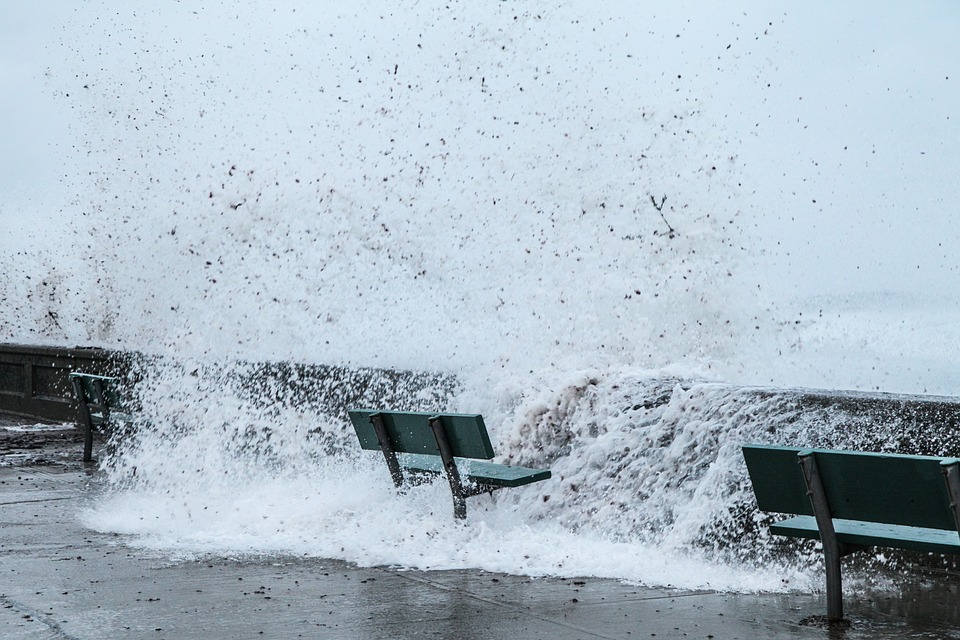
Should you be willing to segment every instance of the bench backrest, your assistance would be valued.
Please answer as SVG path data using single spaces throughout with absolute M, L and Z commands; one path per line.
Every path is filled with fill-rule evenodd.
M 745 445 L 743 453 L 759 507 L 762 511 L 814 516 L 798 457 L 803 450 L 813 452 L 833 518 L 950 530 L 957 530 L 950 504 L 950 500 L 942 470 L 943 458 L 924 456 L 802 449 L 789 447 Z
M 440 417 L 455 457 L 490 460 L 495 455 L 481 415 L 475 414 L 441 414 L 425 412 L 396 412 L 358 409 L 348 411 L 362 448 L 370 450 L 381 450 L 370 416 L 376 413 L 380 415 L 395 452 L 440 455 L 436 440 L 428 420 L 436 415 Z
M 104 402 L 110 410 L 125 410 L 118 391 L 118 378 L 75 372 L 70 374 L 70 378 L 78 383 L 74 386 L 82 396 L 77 400 L 84 402 L 89 406 L 101 409 Z M 103 399 L 97 390 L 97 382 L 103 391 Z

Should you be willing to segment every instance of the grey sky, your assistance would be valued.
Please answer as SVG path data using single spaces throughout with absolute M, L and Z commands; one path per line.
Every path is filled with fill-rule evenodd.
M 4 0 L 1 4 L 3 20 L 0 24 L 0 149 L 0 222 L 7 229 L 25 216 L 34 217 L 42 210 L 54 215 L 62 204 L 61 182 L 70 145 L 67 126 L 68 116 L 45 81 L 45 73 L 58 55 L 58 25 L 67 2 L 46 2 L 42 5 Z

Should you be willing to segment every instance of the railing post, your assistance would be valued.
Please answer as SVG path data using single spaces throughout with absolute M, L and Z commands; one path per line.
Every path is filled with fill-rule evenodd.
M 817 524 L 823 549 L 825 564 L 827 596 L 827 621 L 832 622 L 843 621 L 842 582 L 840 560 L 842 553 L 841 545 L 837 539 L 831 512 L 813 451 L 805 450 L 798 454 L 800 464 L 808 490 L 808 494 Z

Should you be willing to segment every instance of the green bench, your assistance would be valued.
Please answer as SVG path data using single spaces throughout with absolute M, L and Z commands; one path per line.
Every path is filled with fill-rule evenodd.
M 960 460 L 952 458 L 807 449 L 773 446 L 749 445 L 743 447 L 743 453 L 758 505 L 762 511 L 790 514 L 795 516 L 769 526 L 772 534 L 820 540 L 823 547 L 826 575 L 828 621 L 843 620 L 840 559 L 848 554 L 871 547 L 884 547 L 945 554 L 960 554 Z
M 117 378 L 78 372 L 69 375 L 78 404 L 79 415 L 78 422 L 84 437 L 83 462 L 92 462 L 93 434 L 95 429 L 106 430 L 120 423 L 128 423 L 132 421 L 132 411 L 123 403 L 118 390 L 119 382 Z
M 381 451 L 396 487 L 401 489 L 407 480 L 405 471 L 414 479 L 424 476 L 446 475 L 451 488 L 455 519 L 466 518 L 466 497 L 507 487 L 517 487 L 551 478 L 551 471 L 492 463 L 494 452 L 482 416 L 474 414 L 444 414 L 417 412 L 398 412 L 363 409 L 348 410 L 362 449 Z

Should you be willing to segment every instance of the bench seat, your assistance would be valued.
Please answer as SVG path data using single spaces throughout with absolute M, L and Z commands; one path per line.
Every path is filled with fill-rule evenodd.
M 135 414 L 121 411 L 110 411 L 107 419 L 101 412 L 95 411 L 91 411 L 91 417 L 94 421 L 94 424 L 99 427 L 109 429 L 121 425 L 129 425 L 134 423 L 137 419 Z
M 838 541 L 851 545 L 870 547 L 875 546 L 897 548 L 921 552 L 934 552 L 952 554 L 960 554 L 960 538 L 956 530 L 946 530 L 838 519 L 832 519 Z M 771 534 L 819 540 L 820 534 L 814 516 L 798 516 L 770 525 Z
M 523 467 L 511 466 L 473 459 L 454 458 L 462 479 L 472 483 L 501 488 L 518 487 L 548 479 L 551 475 L 550 470 L 540 470 Z M 409 454 L 399 453 L 396 458 L 402 467 L 415 473 L 440 474 L 445 472 L 442 460 L 439 456 L 424 454 Z

